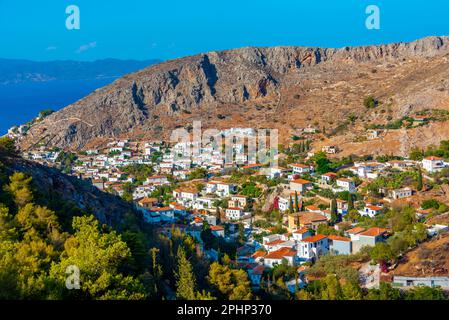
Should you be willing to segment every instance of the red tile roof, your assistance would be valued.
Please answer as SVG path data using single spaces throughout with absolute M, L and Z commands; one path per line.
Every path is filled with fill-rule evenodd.
M 269 253 L 265 256 L 265 259 L 283 259 L 284 257 L 288 257 L 295 256 L 297 252 L 296 250 L 286 247 L 284 247 Z
M 349 238 L 336 235 L 329 235 L 328 238 L 334 241 L 342 241 L 349 242 L 352 240 Z
M 346 231 L 347 233 L 352 234 L 357 234 L 362 232 L 366 230 L 365 228 L 361 227 L 357 227 L 350 229 Z
M 426 157 L 425 160 L 436 161 L 444 160 L 443 159 L 443 158 L 435 156 L 429 156 L 431 157 Z
M 294 233 L 299 234 L 303 234 L 308 232 L 309 230 L 309 229 L 304 227 L 302 228 L 301 228 L 293 232 Z
M 367 236 L 374 237 L 381 235 L 387 232 L 388 232 L 388 230 L 383 228 L 373 227 L 359 234 L 359 235 L 363 236 Z
M 316 234 L 316 235 L 306 238 L 301 241 L 305 242 L 309 242 L 313 243 L 324 239 L 328 237 L 327 236 L 319 234 Z
M 294 179 L 296 180 L 292 180 L 291 183 L 304 184 L 310 184 L 311 182 L 307 180 L 303 179 Z

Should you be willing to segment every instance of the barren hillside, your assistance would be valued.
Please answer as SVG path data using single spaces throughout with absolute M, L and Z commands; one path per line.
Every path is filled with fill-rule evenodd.
M 294 47 L 246 48 L 203 54 L 165 62 L 126 76 L 52 115 L 32 128 L 29 133 L 20 143 L 23 148 L 44 145 L 75 149 L 81 149 L 121 136 L 150 139 L 167 138 L 173 129 L 181 127 L 189 128 L 194 120 L 202 120 L 203 128 L 227 128 L 232 127 L 279 128 L 282 143 L 291 143 L 292 135 L 299 135 L 302 128 L 312 126 L 323 132 L 314 136 L 316 149 L 325 144 L 338 144 L 343 154 L 386 153 L 406 154 L 411 146 L 423 146 L 449 138 L 448 122 L 432 122 L 428 125 L 415 128 L 384 131 L 379 139 L 368 141 L 363 140 L 368 125 L 382 125 L 426 109 L 449 109 L 449 37 L 430 37 L 413 42 L 375 46 L 332 49 Z M 376 108 L 368 109 L 362 105 L 366 96 L 374 96 L 379 102 Z

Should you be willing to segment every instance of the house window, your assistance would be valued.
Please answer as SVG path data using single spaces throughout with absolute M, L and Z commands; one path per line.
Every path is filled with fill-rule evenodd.
M 413 286 L 414 282 L 413 280 L 407 280 L 406 282 L 406 286 Z

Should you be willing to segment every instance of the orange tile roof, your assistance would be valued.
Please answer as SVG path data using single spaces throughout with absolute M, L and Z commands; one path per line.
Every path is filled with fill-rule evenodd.
M 294 179 L 296 180 L 292 180 L 291 183 L 304 184 L 310 184 L 311 182 L 307 180 L 303 179 Z
M 255 252 L 252 256 L 254 258 L 264 257 L 267 253 L 266 252 L 262 250 L 259 250 Z
M 299 221 L 301 225 L 306 225 L 315 222 L 323 221 L 327 221 L 327 218 L 323 215 L 319 213 L 315 212 L 301 212 L 303 213 L 299 213 Z
M 378 211 L 379 211 L 383 209 L 383 208 L 378 206 L 372 205 L 368 205 L 365 207 L 371 210 Z
M 327 172 L 329 173 L 322 174 L 322 176 L 335 177 L 337 177 L 337 174 L 332 172 Z
M 328 238 L 334 241 L 342 241 L 349 242 L 352 240 L 349 238 L 336 235 L 329 235 Z
M 285 241 L 281 239 L 278 239 L 271 242 L 265 244 L 269 246 L 276 245 L 282 243 L 286 242 Z
M 243 208 L 232 207 L 228 207 L 230 208 L 226 208 L 226 210 L 236 210 L 241 211 L 242 209 Z
M 144 198 L 139 201 L 139 203 L 144 204 L 157 202 L 159 200 L 156 198 L 152 198 L 146 197 Z
M 320 211 L 322 210 L 318 207 L 314 205 L 310 205 L 305 207 L 306 210 L 315 211 Z
M 388 232 L 388 230 L 383 228 L 373 227 L 359 234 L 359 235 L 363 236 L 367 236 L 374 237 L 381 235 L 387 232 Z
M 431 157 L 426 157 L 425 160 L 436 161 L 444 160 L 443 159 L 443 158 L 435 156 L 429 156 Z
M 327 236 L 319 234 L 316 234 L 316 235 L 309 237 L 306 238 L 301 241 L 305 242 L 309 242 L 313 243 L 324 239 L 328 237 Z
M 309 230 L 309 229 L 304 227 L 302 228 L 301 228 L 293 232 L 294 233 L 299 234 L 303 234 L 308 232 Z
M 352 234 L 357 234 L 362 232 L 366 230 L 365 228 L 361 227 L 357 227 L 350 229 L 346 231 L 347 233 Z
M 284 247 L 269 253 L 265 256 L 265 259 L 282 259 L 285 257 L 290 256 L 288 257 L 295 256 L 297 252 L 297 251 L 293 249 L 286 247 Z
M 220 231 L 225 229 L 221 226 L 216 226 L 212 225 L 211 227 L 210 225 L 210 229 L 213 231 Z

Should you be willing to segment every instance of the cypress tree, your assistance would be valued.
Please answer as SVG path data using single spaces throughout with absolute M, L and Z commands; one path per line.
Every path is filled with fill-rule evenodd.
M 353 196 L 350 192 L 348 195 L 348 200 L 347 198 L 348 204 L 348 213 L 349 211 L 354 209 L 354 201 Z
M 290 213 L 293 213 L 294 212 L 293 207 L 293 201 L 291 196 L 290 194 L 289 201 L 289 209 Z
M 417 190 L 420 191 L 423 189 L 423 180 L 422 171 L 420 166 L 418 166 L 418 171 L 417 186 Z
M 297 191 L 295 191 L 295 212 L 299 212 L 300 211 L 299 206 L 299 200 Z
M 336 200 L 334 197 L 331 202 L 331 209 L 330 207 L 331 215 L 331 222 L 334 223 L 338 222 L 338 216 Z

